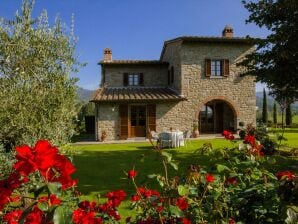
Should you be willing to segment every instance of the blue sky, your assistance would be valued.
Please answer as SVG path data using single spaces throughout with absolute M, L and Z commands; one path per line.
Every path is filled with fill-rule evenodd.
M 56 15 L 59 14 L 65 23 L 70 27 L 72 14 L 74 14 L 75 20 L 75 33 L 79 39 L 78 45 L 76 50 L 81 62 L 86 62 L 87 66 L 81 69 L 76 76 L 80 79 L 79 86 L 89 89 L 95 89 L 99 86 L 100 78 L 100 67 L 96 64 L 103 58 L 103 49 L 107 47 L 111 48 L 113 52 L 113 59 L 159 59 L 164 40 L 166 40 L 185 35 L 214 36 L 220 36 L 223 29 L 226 24 L 231 25 L 234 29 L 234 35 L 240 37 L 248 35 L 254 37 L 266 37 L 267 31 L 252 24 L 245 24 L 245 19 L 247 19 L 249 14 L 242 4 L 240 0 L 36 0 L 33 15 L 36 16 L 40 14 L 43 9 L 47 10 L 50 22 L 54 21 Z M 22 0 L 0 0 L 0 16 L 6 18 L 12 18 L 17 10 L 21 7 Z M 257 91 L 262 89 L 263 85 L 257 85 Z

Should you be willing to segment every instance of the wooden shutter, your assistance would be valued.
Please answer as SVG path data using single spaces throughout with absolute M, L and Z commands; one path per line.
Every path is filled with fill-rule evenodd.
M 147 105 L 147 137 L 149 137 L 148 134 L 149 134 L 149 130 L 157 131 L 156 130 L 156 105 L 154 104 L 150 104 L 152 105 Z
M 205 75 L 206 77 L 210 77 L 211 75 L 211 59 L 205 59 Z
M 172 65 L 171 70 L 171 83 L 174 83 L 174 67 Z
M 172 84 L 171 83 L 171 79 L 170 81 L 171 77 L 170 70 L 168 70 L 168 85 Z
M 128 86 L 128 73 L 124 73 L 123 76 L 123 86 Z
M 223 62 L 224 62 L 223 65 L 224 63 L 223 70 L 223 76 L 229 76 L 229 72 L 230 74 L 229 69 L 230 65 L 229 64 L 229 60 L 228 59 L 224 59 Z
M 129 132 L 128 127 L 129 129 L 128 120 L 128 105 L 119 105 L 120 124 L 120 138 L 123 139 L 127 139 L 129 136 Z
M 144 86 L 144 75 L 145 74 L 141 73 L 139 75 L 139 84 L 140 86 Z

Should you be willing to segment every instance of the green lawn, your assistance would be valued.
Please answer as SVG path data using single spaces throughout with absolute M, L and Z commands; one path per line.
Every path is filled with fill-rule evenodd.
M 158 188 L 156 182 L 147 178 L 147 174 L 160 173 L 163 171 L 159 154 L 153 151 L 150 143 L 131 143 L 129 144 L 109 144 L 87 145 L 75 145 L 74 148 L 76 152 L 73 157 L 73 161 L 77 169 L 74 177 L 79 179 L 78 188 L 89 199 L 95 199 L 98 194 L 103 195 L 111 190 L 124 189 L 130 197 L 134 192 L 134 188 L 123 172 L 134 168 L 138 171 L 137 183 L 140 185 L 150 182 L 150 187 Z M 225 163 L 225 161 L 219 161 L 217 157 L 211 158 L 204 155 L 200 155 L 194 152 L 206 142 L 211 142 L 214 150 L 225 147 L 232 147 L 233 143 L 223 139 L 215 139 L 213 140 L 193 140 L 188 147 L 184 147 L 173 149 L 167 149 L 165 150 L 173 154 L 173 158 L 179 162 L 179 170 L 178 172 L 171 168 L 169 170 L 171 176 L 184 173 L 189 165 L 192 164 L 207 166 L 209 172 L 212 172 L 216 163 Z M 274 172 L 280 169 L 286 169 L 297 164 L 297 160 L 280 156 L 276 156 L 277 164 L 272 168 Z M 120 209 L 120 213 L 125 217 L 131 215 L 129 208 L 129 203 L 127 200 Z M 294 133 L 286 133 L 290 144 L 296 144 L 297 138 Z
M 287 140 L 286 141 L 282 141 L 282 144 L 286 146 L 298 148 L 298 128 L 285 128 L 284 132 L 284 136 Z M 271 132 L 272 136 L 273 134 L 272 138 L 276 139 L 275 133 L 281 134 L 282 133 L 282 129 L 279 129 L 271 128 L 270 132 Z

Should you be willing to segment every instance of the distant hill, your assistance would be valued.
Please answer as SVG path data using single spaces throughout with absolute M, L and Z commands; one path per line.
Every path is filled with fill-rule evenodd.
M 262 109 L 263 101 L 263 92 L 256 92 L 256 105 L 260 108 L 258 109 Z M 267 94 L 267 102 L 268 108 L 269 110 L 273 110 L 274 98 Z M 292 104 L 292 110 L 294 113 L 294 111 L 298 112 L 298 102 L 294 103 L 296 104 Z M 277 105 L 278 107 L 278 104 Z
M 90 90 L 79 87 L 78 90 L 78 96 L 79 100 L 85 102 L 85 103 L 89 102 L 96 90 Z

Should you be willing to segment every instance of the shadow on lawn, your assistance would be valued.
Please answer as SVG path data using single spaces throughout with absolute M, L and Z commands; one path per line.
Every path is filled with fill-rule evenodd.
M 74 155 L 74 163 L 77 169 L 74 178 L 79 178 L 79 191 L 85 194 L 104 194 L 112 190 L 124 189 L 128 194 L 128 196 L 132 195 L 135 191 L 133 186 L 130 180 L 128 180 L 124 171 L 128 171 L 134 168 L 139 173 L 135 180 L 139 186 L 149 183 L 151 188 L 158 189 L 158 185 L 155 180 L 149 179 L 148 180 L 147 175 L 152 174 L 164 174 L 160 155 L 149 146 L 137 146 L 138 150 L 101 151 L 82 151 L 81 153 Z M 206 155 L 202 155 L 183 151 L 183 147 L 178 149 L 167 149 L 166 151 L 171 153 L 174 157 L 172 158 L 178 162 L 179 171 L 175 171 L 171 166 L 168 170 L 171 177 L 185 173 L 190 164 L 194 164 L 206 167 L 208 172 L 214 172 L 216 168 L 216 163 L 227 164 L 227 161 L 220 159 L 216 156 L 211 157 Z M 274 156 L 277 162 L 274 166 L 268 163 L 267 168 L 272 169 L 273 173 L 275 173 L 280 170 L 286 170 L 297 165 L 297 160 L 286 157 L 278 156 Z

